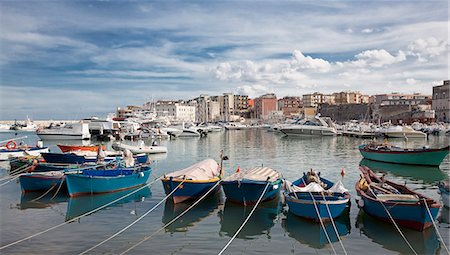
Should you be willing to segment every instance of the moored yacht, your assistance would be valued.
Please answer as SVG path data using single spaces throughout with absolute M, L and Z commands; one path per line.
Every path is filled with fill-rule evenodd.
M 289 125 L 282 126 L 280 129 L 281 132 L 289 136 L 294 135 L 309 135 L 328 136 L 332 136 L 337 134 L 336 128 L 329 117 L 321 117 L 317 116 L 312 119 L 301 119 L 294 123 Z
M 420 131 L 417 131 L 412 128 L 408 126 L 387 126 L 389 127 L 384 127 L 380 129 L 379 128 L 379 133 L 385 136 L 385 137 L 394 138 L 426 138 L 427 136 L 426 134 Z
M 89 127 L 87 123 L 72 123 L 70 124 L 55 126 L 50 125 L 48 128 L 43 129 L 39 129 L 35 132 L 40 138 L 42 140 L 87 140 L 91 138 L 91 134 L 89 132 Z

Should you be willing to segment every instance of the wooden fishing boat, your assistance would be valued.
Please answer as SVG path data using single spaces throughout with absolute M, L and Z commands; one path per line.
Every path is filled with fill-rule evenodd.
M 171 196 L 174 203 L 179 203 L 184 201 L 201 197 L 221 180 L 221 171 L 217 162 L 213 159 L 206 159 L 187 168 L 167 174 L 161 179 L 163 184 L 164 190 L 167 195 L 175 189 L 177 190 Z M 212 194 L 220 190 L 220 186 L 218 184 L 215 189 L 209 194 Z
M 0 149 L 0 161 L 8 160 L 10 158 L 21 157 L 29 155 L 32 156 L 39 156 L 41 152 L 42 153 L 49 152 L 49 148 L 47 147 L 16 147 L 12 148 L 2 147 Z
M 151 154 L 166 153 L 168 152 L 167 147 L 163 146 L 146 146 L 144 142 L 140 141 L 138 145 L 130 145 L 118 142 L 117 142 L 112 145 L 113 149 L 123 151 L 127 149 L 131 151 L 134 154 L 144 153 Z
M 450 199 L 449 192 L 450 194 L 449 187 L 449 181 L 447 180 L 438 183 L 439 192 L 441 195 L 442 200 L 445 207 L 450 208 Z
M 100 145 L 67 145 L 57 144 L 57 145 L 63 153 L 77 151 L 88 151 L 97 152 Z M 106 146 L 105 145 L 101 145 L 102 150 L 106 150 Z
M 396 224 L 419 231 L 422 231 L 432 225 L 432 220 L 436 219 L 439 209 L 442 206 L 434 200 L 416 192 L 411 190 L 405 186 L 386 180 L 382 177 L 378 177 L 373 171 L 366 167 L 360 167 L 362 174 L 361 179 L 356 183 L 355 187 L 358 194 L 361 198 L 357 203 L 366 213 L 383 221 L 392 222 L 390 218 L 392 217 Z M 430 213 L 427 212 L 429 208 Z
M 19 180 L 23 193 L 30 192 L 46 191 L 53 187 L 58 187 L 65 178 L 64 172 L 60 171 L 47 171 L 49 172 L 33 173 L 28 173 L 20 175 Z
M 264 194 L 261 201 L 267 201 L 278 197 L 281 189 L 282 180 L 282 176 L 279 172 L 268 167 L 255 167 L 253 168 L 236 172 L 223 180 L 222 185 L 227 200 L 236 203 L 247 205 L 255 204 L 258 200 L 267 185 L 269 185 Z
M 364 144 L 359 146 L 359 150 L 363 157 L 367 159 L 378 161 L 393 163 L 418 165 L 439 166 L 443 160 L 449 153 L 450 146 L 439 149 L 422 148 L 416 149 L 405 149 L 389 145 L 383 144 Z
M 98 161 L 96 156 L 83 156 L 77 155 L 73 153 L 41 153 L 41 154 L 47 163 L 51 163 L 74 164 L 82 164 L 87 163 L 94 162 Z M 134 155 L 134 157 L 137 162 L 137 163 L 144 164 L 146 163 L 148 159 L 148 155 L 146 154 L 137 154 L 139 155 Z M 111 161 L 113 161 L 119 159 L 123 159 L 123 156 L 107 156 L 102 159 L 106 162 Z
M 144 185 L 147 181 L 151 172 L 151 166 L 140 166 L 132 170 L 128 168 L 124 169 L 120 168 L 109 170 L 84 170 L 79 173 L 71 174 L 66 174 L 66 181 L 67 187 L 70 197 L 74 197 L 83 195 L 100 194 L 115 192 L 132 188 Z
M 320 177 L 320 173 L 317 173 L 311 170 L 300 178 L 292 183 L 292 184 L 286 181 L 286 190 L 284 195 L 290 212 L 298 216 L 315 221 L 327 221 L 339 217 L 344 211 L 349 203 L 350 195 L 341 182 L 341 181 L 334 183 L 324 178 Z

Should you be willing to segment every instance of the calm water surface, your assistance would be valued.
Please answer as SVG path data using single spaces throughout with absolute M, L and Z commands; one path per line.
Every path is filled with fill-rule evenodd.
M 324 177 L 333 180 L 341 179 L 340 172 L 343 167 L 346 173 L 343 182 L 352 194 L 352 204 L 348 212 L 336 220 L 336 225 L 348 254 L 411 254 L 411 251 L 391 224 L 380 222 L 359 211 L 353 199 L 357 196 L 353 186 L 359 177 L 358 164 L 364 164 L 378 171 L 387 173 L 388 178 L 402 183 L 435 199 L 440 200 L 436 185 L 438 181 L 449 178 L 450 165 L 448 156 L 439 168 L 411 167 L 364 161 L 356 148 L 364 140 L 345 137 L 314 137 L 292 138 L 261 130 L 229 131 L 209 134 L 206 138 L 179 139 L 160 142 L 169 149 L 168 155 L 158 155 L 154 157 L 152 180 L 165 173 L 183 168 L 209 157 L 218 159 L 222 148 L 230 158 L 224 164 L 226 174 L 234 173 L 236 169 L 264 165 L 281 171 L 286 179 L 293 181 L 311 168 L 321 172 Z M 107 238 L 132 222 L 165 197 L 161 182 L 157 181 L 149 188 L 142 190 L 114 205 L 56 229 L 1 251 L 2 254 L 78 254 Z M 129 252 L 131 254 L 217 254 L 228 241 L 252 209 L 225 202 L 224 194 L 218 194 L 203 201 L 170 226 Z M 226 254 L 334 254 L 320 225 L 299 218 L 289 213 L 281 200 L 264 203 L 259 206 L 243 230 L 227 249 Z M 41 194 L 21 194 L 20 186 L 16 181 L 0 187 L 0 237 L 2 246 L 74 218 L 126 194 L 130 191 L 98 196 L 90 196 L 71 199 L 65 193 L 51 199 L 53 193 L 37 201 L 32 201 Z M 167 201 L 130 229 L 94 250 L 89 254 L 117 254 L 155 232 L 189 207 L 191 203 L 173 204 Z M 402 229 L 405 235 L 419 254 L 445 254 L 445 249 L 439 244 L 435 229 L 429 229 L 423 232 Z M 449 137 L 432 137 L 428 140 L 410 140 L 406 145 L 410 147 L 426 145 L 441 147 L 449 144 Z M 449 247 L 449 210 L 444 208 L 440 213 L 438 225 L 439 231 Z M 326 227 L 337 253 L 344 254 L 331 225 Z M 0 162 L 0 175 L 6 175 L 9 168 L 8 164 Z M 54 151 L 59 151 L 55 143 L 70 143 L 70 140 L 46 143 Z M 33 134 L 28 133 L 27 143 L 34 144 L 38 138 Z M 2 133 L 0 141 L 11 137 L 14 133 Z M 405 146 L 405 142 L 401 140 L 391 140 L 394 144 Z

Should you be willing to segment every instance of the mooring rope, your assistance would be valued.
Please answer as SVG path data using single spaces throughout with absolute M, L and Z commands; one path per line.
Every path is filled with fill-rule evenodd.
M 232 237 L 222 249 L 218 254 L 219 255 L 221 255 L 229 246 L 232 242 L 237 236 L 246 224 L 251 217 L 254 212 L 264 196 L 270 184 L 270 183 L 268 180 L 267 183 L 259 198 L 247 217 L 244 221 L 239 228 Z
M 20 175 L 17 175 L 13 177 L 12 177 L 7 181 L 1 184 L 0 183 L 0 187 L 1 187 L 11 182 L 12 181 L 13 181 L 20 177 L 22 175 L 18 174 Z
M 310 191 L 308 191 L 313 201 L 313 204 L 317 215 L 319 219 L 319 221 L 324 231 L 326 237 L 332 249 L 334 254 L 337 254 L 335 249 L 328 234 L 322 219 L 320 215 L 320 213 L 316 203 L 316 199 L 315 201 L 314 196 Z M 331 215 L 330 216 L 331 218 Z
M 216 184 L 201 197 L 197 200 L 189 207 L 184 211 L 176 217 L 152 234 L 146 237 L 123 252 L 119 254 L 122 255 L 130 251 L 144 242 L 148 240 L 161 231 L 170 225 L 181 217 L 194 207 L 212 192 L 222 181 L 223 180 L 219 180 Z
M 108 238 L 95 245 L 88 249 L 78 254 L 81 255 L 85 254 L 90 251 L 91 251 L 105 243 L 110 240 L 119 235 L 138 222 L 148 215 L 150 213 L 165 201 L 171 196 L 172 196 L 179 187 L 184 183 L 186 179 L 182 179 L 184 180 L 178 184 L 173 190 L 160 201 L 150 209 L 134 221 L 114 234 Z
M 376 200 L 380 202 L 380 203 L 383 207 L 390 219 L 393 223 L 396 229 L 402 237 L 407 244 L 408 246 L 412 251 L 415 255 L 419 255 L 417 253 L 412 246 L 395 221 L 389 211 L 383 203 L 382 201 L 378 200 L 376 195 L 370 187 L 371 186 L 368 186 L 368 190 L 370 190 L 370 191 Z
M 65 178 L 62 178 L 62 181 L 61 181 L 59 186 L 57 190 L 53 196 L 52 196 L 50 200 L 52 200 L 56 197 L 60 190 L 62 186 L 65 181 Z
M 34 202 L 44 197 L 52 190 L 56 187 L 56 183 L 54 184 L 44 193 L 40 196 L 36 198 L 31 200 L 31 202 Z
M 345 255 L 347 255 L 347 252 L 343 244 L 338 231 L 333 218 L 331 214 L 331 211 L 328 204 L 324 194 L 322 191 L 322 194 L 327 210 L 330 217 L 330 218 L 332 225 L 337 237 L 340 244 L 343 250 Z
M 2 250 L 9 247 L 22 242 L 43 234 L 60 227 L 72 222 L 73 222 L 83 217 L 91 214 L 96 212 L 117 202 L 133 194 L 138 192 L 143 189 L 151 185 L 160 179 L 163 176 L 161 176 L 157 179 L 156 179 L 149 183 L 125 195 L 106 204 L 96 208 L 79 216 L 52 227 L 32 235 L 21 239 L 0 247 L 0 250 Z
M 444 240 L 441 235 L 435 222 L 432 215 L 430 210 L 426 201 L 426 199 L 423 199 L 424 201 L 425 206 L 432 222 L 435 229 L 440 239 L 440 241 L 444 247 L 445 251 L 446 249 L 447 254 L 449 254 L 450 255 L 450 253 L 447 246 L 446 246 L 444 241 L 442 240 Z

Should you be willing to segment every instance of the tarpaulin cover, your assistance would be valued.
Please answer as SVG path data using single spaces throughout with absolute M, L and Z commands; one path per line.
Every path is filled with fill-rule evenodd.
M 206 180 L 215 178 L 220 175 L 220 168 L 217 162 L 213 159 L 206 159 L 187 168 L 167 174 L 166 173 L 166 177 L 170 177 L 182 179 L 185 178 L 188 180 Z
M 274 181 L 280 178 L 282 178 L 282 175 L 278 172 L 268 167 L 257 167 L 242 171 L 241 172 L 237 172 L 228 177 L 223 180 L 226 181 L 234 181 L 246 179 L 246 180 L 261 181 L 266 181 L 269 177 L 269 181 Z

